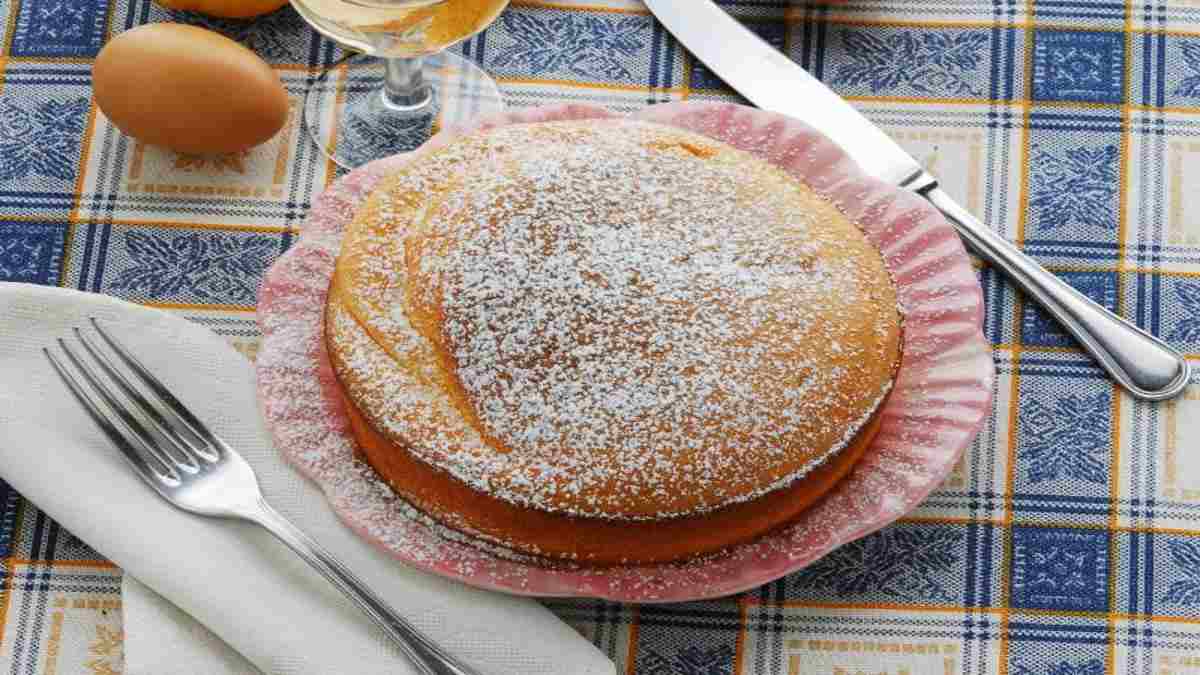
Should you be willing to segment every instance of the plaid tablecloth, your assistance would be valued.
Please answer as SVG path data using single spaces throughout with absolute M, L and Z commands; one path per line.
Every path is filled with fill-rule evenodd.
M 998 376 L 993 417 L 952 477 L 923 507 L 899 524 L 837 552 L 805 571 L 737 598 L 684 605 L 634 607 L 600 602 L 552 601 L 549 606 L 612 656 L 621 672 L 647 675 L 816 674 L 1200 675 L 1200 386 L 1178 402 L 1150 406 L 1122 395 L 1044 314 L 1022 302 L 991 270 L 980 268 Z M 925 162 L 966 206 L 1085 293 L 1200 359 L 1200 0 L 853 0 L 827 5 L 761 0 L 724 2 L 759 33 L 847 96 Z M 90 61 L 108 38 L 141 23 L 174 20 L 210 26 L 249 46 L 275 66 L 296 103 L 315 72 L 341 54 L 286 9 L 252 22 L 227 22 L 167 11 L 145 0 L 0 0 L 0 279 L 81 288 L 173 310 L 218 332 L 252 358 L 258 344 L 253 312 L 261 272 L 287 247 L 313 199 L 336 174 L 294 127 L 252 152 L 218 158 L 180 156 L 125 139 L 98 113 L 90 97 Z M 497 24 L 459 48 L 498 77 L 513 107 L 575 100 L 625 110 L 683 98 L 737 100 L 632 0 L 515 1 Z M 5 486 L 0 488 L 0 666 L 14 673 L 121 673 L 120 571 Z

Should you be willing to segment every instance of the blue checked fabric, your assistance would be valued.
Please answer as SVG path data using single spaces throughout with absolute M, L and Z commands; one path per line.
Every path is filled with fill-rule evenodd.
M 945 485 L 903 522 L 835 552 L 808 569 L 739 597 L 701 603 L 639 607 L 592 601 L 550 601 L 548 605 L 611 656 L 621 672 L 645 675 L 816 674 L 1200 675 L 1200 386 L 1174 403 L 1146 405 L 1121 394 L 1044 313 L 1025 303 L 990 268 L 979 267 L 998 376 L 993 416 Z M 747 25 L 850 99 L 931 168 L 966 206 L 1084 293 L 1200 360 L 1200 3 L 1196 0 L 853 0 L 825 3 L 738 0 L 721 3 Z M 217 158 L 176 155 L 123 138 L 96 110 L 90 95 L 90 62 L 106 40 L 141 23 L 173 21 L 205 25 L 247 45 L 275 67 L 296 103 L 321 67 L 342 56 L 336 47 L 307 28 L 290 8 L 246 23 L 170 12 L 146 0 L 0 0 L 0 279 L 72 287 L 168 308 L 215 330 L 252 358 L 258 345 L 253 310 L 261 272 L 289 246 L 313 199 L 336 174 L 292 124 L 278 138 L 248 153 Z M 739 100 L 662 29 L 636 0 L 520 0 L 491 28 L 457 48 L 497 76 L 512 107 L 571 101 L 626 111 L 678 99 Z M 119 570 L 4 486 L 0 486 L 0 667 L 14 673 L 119 673 L 122 669 Z

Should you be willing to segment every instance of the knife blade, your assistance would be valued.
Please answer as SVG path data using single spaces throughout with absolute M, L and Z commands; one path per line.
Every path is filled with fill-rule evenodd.
M 643 0 L 658 20 L 703 64 L 757 107 L 798 118 L 827 136 L 848 153 L 866 173 L 886 182 L 916 192 L 938 209 L 972 248 L 1063 325 L 1110 376 L 1134 396 L 1146 400 L 1163 400 L 1175 397 L 1190 385 L 1191 367 L 1188 361 L 1172 347 L 1087 298 L 1034 261 L 955 202 L 908 152 L 837 93 L 759 37 L 711 0 Z
M 900 185 L 922 172 L 923 168 L 912 156 L 844 99 L 715 4 L 702 0 L 644 0 L 658 19 L 688 50 L 714 73 L 758 107 L 797 117 L 820 131 L 848 152 L 866 172 L 889 183 Z

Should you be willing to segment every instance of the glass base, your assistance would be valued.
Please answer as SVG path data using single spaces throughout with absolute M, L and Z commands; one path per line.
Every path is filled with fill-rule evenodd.
M 502 112 L 505 106 L 495 81 L 474 63 L 455 54 L 442 52 L 425 58 L 424 71 L 425 81 L 432 86 L 432 96 L 428 105 L 413 109 L 403 109 L 389 104 L 384 96 L 383 85 L 385 71 L 383 59 L 363 55 L 355 56 L 326 70 L 312 85 L 306 95 L 303 122 L 310 137 L 328 158 L 343 168 L 352 169 L 375 160 L 416 149 L 442 128 L 463 124 L 476 117 Z

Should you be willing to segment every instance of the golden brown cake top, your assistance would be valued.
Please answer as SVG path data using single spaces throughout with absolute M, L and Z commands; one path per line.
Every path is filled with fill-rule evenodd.
M 625 119 L 510 126 L 467 137 L 406 166 L 372 195 L 348 230 L 333 287 L 329 341 L 346 391 L 379 431 L 418 457 L 482 491 L 521 506 L 584 516 L 645 519 L 695 513 L 754 498 L 798 478 L 845 445 L 869 419 L 889 389 L 899 349 L 899 320 L 895 291 L 878 252 L 840 211 L 780 169 L 704 136 Z

